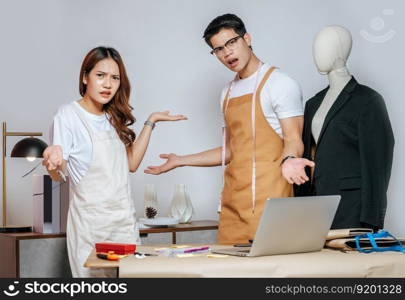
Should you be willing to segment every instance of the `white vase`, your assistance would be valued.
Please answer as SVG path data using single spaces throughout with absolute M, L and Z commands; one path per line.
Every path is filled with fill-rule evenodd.
M 169 212 L 169 216 L 170 216 L 179 220 L 179 223 L 186 223 L 190 222 L 193 212 L 193 207 L 189 196 L 187 192 L 186 193 L 186 188 L 185 184 L 176 184 L 175 189 L 170 208 Z
M 158 205 L 156 189 L 154 184 L 148 184 L 145 186 L 144 199 L 144 213 L 145 217 L 149 219 L 154 218 L 158 215 Z

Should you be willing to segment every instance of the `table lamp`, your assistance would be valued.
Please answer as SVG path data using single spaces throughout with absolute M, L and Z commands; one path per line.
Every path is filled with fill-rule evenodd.
M 43 152 L 47 146 L 47 144 L 38 138 L 34 138 L 34 136 L 42 136 L 42 132 L 7 132 L 6 122 L 3 122 L 2 139 L 2 144 L 3 148 L 2 155 L 2 172 L 3 178 L 2 182 L 3 192 L 2 198 L 3 210 L 3 223 L 0 229 L 0 233 L 32 232 L 32 226 L 27 226 L 7 225 L 7 202 L 6 179 L 6 138 L 9 136 L 30 136 L 27 138 L 25 138 L 18 142 L 13 148 L 10 157 L 24 157 L 28 159 L 26 160 L 32 161 L 36 158 L 42 157 Z

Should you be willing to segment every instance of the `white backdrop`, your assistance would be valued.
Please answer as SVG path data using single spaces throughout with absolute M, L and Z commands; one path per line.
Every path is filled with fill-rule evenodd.
M 219 98 L 221 88 L 234 76 L 211 55 L 202 37 L 206 25 L 218 15 L 230 12 L 241 16 L 253 38 L 253 46 L 258 57 L 281 68 L 301 84 L 305 101 L 327 85 L 326 77 L 318 74 L 313 63 L 311 49 L 314 36 L 324 26 L 334 24 L 344 25 L 352 32 L 354 43 L 348 66 L 358 81 L 375 89 L 385 97 L 396 140 L 394 163 L 390 185 L 386 227 L 394 234 L 405 237 L 405 221 L 402 215 L 404 208 L 401 169 L 405 169 L 403 102 L 404 98 L 403 57 L 405 51 L 404 34 L 405 22 L 404 13 L 405 5 L 400 1 L 375 1 L 275 0 L 271 1 L 257 0 L 159 0 L 155 1 L 139 0 L 75 0 L 0 0 L 0 85 L 1 89 L 0 121 L 6 121 L 10 131 L 44 131 L 46 142 L 53 115 L 61 104 L 79 99 L 78 86 L 79 69 L 84 55 L 94 46 L 105 45 L 116 47 L 123 56 L 133 87 L 131 101 L 137 121 L 135 128 L 139 132 L 143 122 L 152 111 L 170 109 L 174 113 L 186 114 L 190 120 L 179 123 L 159 123 L 153 134 L 149 149 L 138 172 L 131 175 L 134 199 L 139 217 L 143 212 L 143 192 L 146 183 L 153 183 L 157 186 L 161 216 L 167 213 L 175 183 L 186 183 L 195 209 L 194 219 L 216 219 L 217 202 L 221 187 L 221 168 L 182 168 L 160 176 L 144 175 L 143 170 L 147 165 L 160 164 L 159 153 L 172 152 L 182 154 L 197 152 L 221 145 Z M 8 159 L 8 205 L 9 223 L 32 224 L 32 192 L 31 177 L 20 178 L 33 164 L 21 159 Z M 8 138 L 8 152 L 18 138 Z

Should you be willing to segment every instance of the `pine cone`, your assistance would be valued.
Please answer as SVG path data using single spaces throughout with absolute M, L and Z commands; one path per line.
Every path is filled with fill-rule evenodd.
M 153 207 L 146 207 L 145 211 L 146 215 L 146 217 L 150 219 L 154 218 L 157 214 L 157 210 Z

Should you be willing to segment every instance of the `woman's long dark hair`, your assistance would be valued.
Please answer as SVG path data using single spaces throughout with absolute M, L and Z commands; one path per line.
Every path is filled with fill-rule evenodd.
M 131 112 L 133 108 L 129 105 L 129 100 L 131 88 L 122 59 L 118 51 L 113 48 L 107 47 L 98 47 L 91 50 L 84 59 L 80 72 L 80 78 L 79 85 L 80 95 L 84 96 L 86 92 L 86 84 L 83 83 L 83 78 L 90 73 L 90 72 L 99 61 L 109 58 L 113 59 L 118 64 L 120 75 L 120 85 L 116 93 L 110 101 L 103 106 L 103 110 L 108 114 L 112 125 L 115 129 L 121 140 L 126 146 L 130 146 L 135 140 L 136 136 L 134 131 L 128 127 L 134 123 L 135 119 Z

